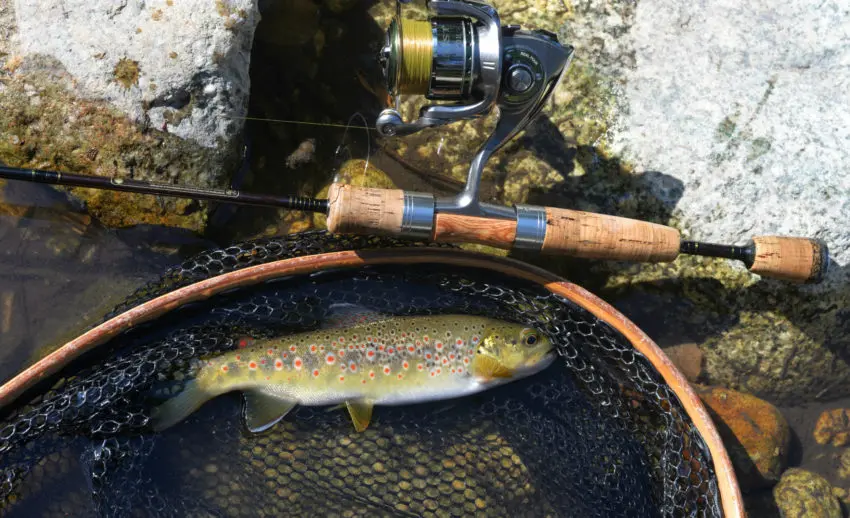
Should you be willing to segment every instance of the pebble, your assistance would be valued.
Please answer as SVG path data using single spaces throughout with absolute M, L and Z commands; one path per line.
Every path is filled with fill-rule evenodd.
M 838 447 L 845 446 L 850 443 L 850 409 L 839 408 L 825 411 L 820 415 L 815 426 L 814 437 L 818 444 L 824 445 L 829 444 Z

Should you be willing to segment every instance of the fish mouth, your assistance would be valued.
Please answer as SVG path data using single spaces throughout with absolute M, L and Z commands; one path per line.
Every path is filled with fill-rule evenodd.
M 518 377 L 530 376 L 543 370 L 553 363 L 558 355 L 554 349 L 550 349 L 541 355 L 534 357 L 524 366 L 517 370 L 516 375 Z

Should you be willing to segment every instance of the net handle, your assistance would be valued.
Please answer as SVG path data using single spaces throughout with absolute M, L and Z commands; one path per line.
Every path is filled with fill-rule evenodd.
M 59 371 L 73 360 L 103 344 L 119 334 L 187 304 L 207 299 L 222 292 L 268 281 L 278 277 L 313 273 L 319 270 L 362 267 L 370 265 L 435 263 L 453 266 L 487 269 L 541 285 L 551 292 L 569 299 L 616 329 L 642 354 L 649 360 L 678 398 L 708 447 L 716 474 L 724 516 L 731 518 L 746 518 L 743 501 L 731 461 L 715 426 L 703 404 L 684 376 L 663 352 L 642 330 L 611 306 L 586 290 L 547 271 L 519 261 L 456 249 L 435 249 L 411 247 L 401 248 L 335 252 L 287 259 L 253 266 L 214 277 L 177 289 L 146 302 L 110 319 L 64 345 L 23 371 L 0 387 L 0 408 L 9 405 L 29 389 Z

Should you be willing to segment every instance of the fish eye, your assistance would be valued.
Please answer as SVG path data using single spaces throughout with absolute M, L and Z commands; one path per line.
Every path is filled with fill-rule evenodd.
M 539 339 L 538 334 L 534 330 L 530 329 L 524 329 L 521 334 L 521 339 L 523 343 L 527 346 L 533 346 L 538 343 Z

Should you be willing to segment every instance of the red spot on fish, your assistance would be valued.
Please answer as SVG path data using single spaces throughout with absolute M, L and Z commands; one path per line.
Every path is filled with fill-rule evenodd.
M 477 344 L 479 341 L 480 340 L 478 336 L 476 335 L 475 335 L 471 338 L 471 342 L 474 344 Z
M 453 374 L 456 373 L 456 369 L 453 368 L 451 371 Z
M 455 355 L 454 354 L 450 354 L 449 357 L 452 361 L 453 360 L 455 359 Z
M 257 368 L 257 363 L 253 361 L 249 363 L 249 369 L 254 370 L 258 369 Z
M 409 363 L 405 361 L 402 365 L 405 370 L 407 370 L 409 367 Z
M 342 357 L 343 356 L 345 355 L 345 351 L 344 349 L 340 349 L 338 352 L 338 356 Z
M 339 368 L 343 371 L 346 371 L 347 369 L 348 368 L 344 365 L 343 365 Z
M 402 374 L 398 374 L 398 376 L 397 376 L 400 381 L 403 377 L 403 375 Z
M 345 341 L 344 337 L 339 337 L 338 339 L 339 343 L 344 343 Z
M 415 351 L 415 347 L 413 345 L 409 345 L 408 347 L 408 351 L 410 352 L 414 352 Z
M 394 348 L 390 348 L 386 351 L 390 354 L 392 354 L 396 351 L 395 350 Z
M 456 340 L 456 343 L 458 346 L 463 345 L 463 340 L 459 338 L 459 339 Z
M 314 377 L 318 377 L 320 373 L 321 372 L 317 369 L 314 369 L 313 371 L 313 375 Z
M 430 339 L 429 336 L 425 335 L 423 338 L 424 342 L 427 343 L 431 340 Z
M 437 374 L 433 371 L 430 372 L 431 377 L 435 377 L 436 375 Z
M 355 346 L 354 345 L 350 345 L 348 346 L 349 350 L 354 350 Z
M 375 353 L 375 352 L 371 350 L 367 352 L 367 356 L 371 358 L 372 357 L 374 357 Z
M 366 384 L 367 380 L 366 379 L 362 379 L 361 382 L 362 384 Z
M 294 367 L 298 370 L 300 370 L 303 366 L 303 361 L 299 358 L 295 358 L 293 364 Z
M 228 372 L 229 368 L 227 365 L 223 365 L 221 368 L 222 372 Z
M 353 372 L 355 372 L 357 370 L 357 366 L 356 363 L 352 362 L 351 362 L 349 366 L 350 370 Z
M 266 360 L 264 359 L 263 359 L 259 362 L 262 364 L 266 364 Z
M 368 341 L 366 342 L 372 342 L 372 338 L 371 336 L 367 336 L 366 340 Z
M 266 380 L 270 380 L 270 376 L 266 376 Z
M 381 345 L 377 348 L 381 351 L 384 351 L 385 347 L 384 345 Z
M 424 369 L 424 368 L 423 364 L 419 364 L 418 363 L 417 368 L 419 371 L 423 371 Z
M 437 374 L 441 374 L 441 369 L 439 368 L 436 370 Z
M 440 350 L 444 347 L 443 346 L 442 342 L 437 342 L 436 344 L 436 348 L 439 350 Z
M 282 360 L 279 359 L 275 361 L 275 366 L 276 370 L 280 370 L 283 368 L 283 364 Z
M 267 351 L 266 351 L 268 356 L 272 356 L 274 354 L 274 350 L 272 349 L 267 349 Z
M 340 382 L 343 382 L 345 378 L 344 376 L 340 376 L 339 379 Z
M 241 361 L 241 355 L 236 355 L 235 358 L 237 361 Z
M 327 355 L 326 360 L 327 363 L 329 364 L 333 364 L 335 361 L 335 357 L 332 355 Z
M 426 353 L 425 355 L 426 359 L 431 359 L 432 357 L 431 353 Z
M 385 375 L 389 375 L 391 370 L 389 366 L 384 366 L 383 369 L 383 371 Z
M 469 358 L 464 358 L 464 360 L 463 360 L 465 364 L 469 364 L 469 360 L 470 362 Z
M 375 378 L 375 375 L 374 371 L 370 371 L 369 373 L 369 377 L 373 379 Z
M 407 333 L 406 332 L 402 332 L 401 336 L 403 337 L 407 337 Z
M 421 341 L 417 340 L 415 343 L 415 344 L 417 347 L 421 347 L 422 343 Z
M 283 353 L 282 357 L 285 359 L 288 358 L 288 353 Z
M 442 362 L 444 365 L 448 364 L 448 360 L 447 358 L 443 358 Z
M 321 345 L 323 346 L 320 346 L 320 351 L 323 352 L 325 351 L 325 346 Z
M 464 368 L 460 367 L 457 369 L 458 373 L 463 373 L 463 369 Z
M 314 353 L 317 351 L 317 346 L 315 344 L 310 346 L 310 351 Z
M 243 338 L 239 340 L 238 345 L 240 348 L 244 348 L 247 347 L 248 344 L 248 340 Z
M 295 351 L 296 353 L 296 347 L 295 345 L 291 345 L 290 347 L 290 351 L 294 353 Z
M 352 338 L 353 340 L 357 340 L 358 339 L 357 335 L 353 335 Z

